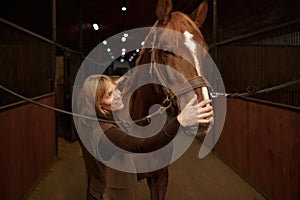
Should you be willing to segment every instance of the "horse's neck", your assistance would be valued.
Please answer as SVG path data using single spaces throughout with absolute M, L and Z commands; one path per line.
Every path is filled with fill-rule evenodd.
M 154 93 L 150 85 L 147 86 L 142 88 L 141 90 L 137 91 L 131 101 L 131 111 L 132 117 L 134 117 L 136 119 L 144 117 L 149 114 L 149 110 L 152 105 L 161 103 L 161 97 Z

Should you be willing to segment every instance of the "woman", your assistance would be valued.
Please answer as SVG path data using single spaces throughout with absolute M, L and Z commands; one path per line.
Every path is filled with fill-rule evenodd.
M 83 85 L 80 97 L 82 98 L 80 109 L 82 114 L 90 116 L 96 109 L 97 117 L 104 120 L 99 121 L 102 130 L 106 137 L 101 136 L 98 122 L 81 118 L 81 126 L 85 128 L 77 131 L 88 131 L 87 137 L 81 137 L 81 145 L 87 170 L 88 180 L 88 186 L 87 199 L 131 200 L 135 200 L 135 185 L 137 181 L 136 174 L 119 171 L 102 164 L 112 159 L 117 152 L 112 150 L 102 151 L 110 148 L 105 148 L 111 142 L 118 147 L 123 150 L 131 152 L 144 153 L 154 151 L 163 147 L 171 141 L 175 136 L 180 125 L 184 127 L 194 126 L 200 123 L 205 124 L 211 122 L 213 113 L 211 105 L 210 107 L 211 100 L 205 100 L 196 104 L 197 97 L 192 98 L 179 115 L 166 125 L 159 133 L 147 138 L 139 138 L 126 134 L 114 121 L 112 111 L 121 110 L 124 106 L 122 99 L 121 93 L 116 87 L 116 83 L 109 77 L 105 75 L 92 75 L 86 79 Z M 88 143 L 93 147 L 88 150 L 86 147 Z M 100 158 L 101 162 L 94 157 Z

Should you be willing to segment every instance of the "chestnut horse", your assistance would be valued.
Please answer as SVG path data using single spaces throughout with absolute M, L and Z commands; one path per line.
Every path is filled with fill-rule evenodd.
M 139 120 L 147 116 L 152 105 L 157 104 L 163 105 L 166 109 L 169 118 L 178 114 L 181 108 L 178 102 L 179 101 L 184 105 L 196 93 L 199 101 L 209 98 L 208 87 L 207 83 L 202 75 L 203 61 L 207 55 L 208 48 L 200 29 L 205 20 L 208 6 L 206 0 L 202 1 L 193 12 L 189 15 L 179 11 L 173 11 L 173 4 L 172 0 L 158 0 L 156 12 L 158 19 L 150 31 L 145 40 L 145 47 L 141 49 L 135 68 L 148 64 L 149 66 L 147 75 L 135 75 L 135 71 L 131 76 L 134 78 L 126 83 L 126 88 L 122 91 L 126 97 L 126 89 L 132 87 L 132 84 L 138 84 L 138 82 L 146 79 L 150 82 L 155 79 L 157 84 L 145 84 L 136 90 L 130 97 L 129 110 L 132 120 L 139 121 L 137 125 L 146 126 L 151 122 L 148 120 Z M 168 168 L 166 166 L 160 169 L 143 173 L 138 173 L 138 180 L 146 178 L 149 187 L 152 200 L 164 200 L 166 193 L 168 182 Z M 198 131 L 204 135 L 208 130 L 209 126 L 200 125 Z M 161 65 L 171 67 L 175 72 L 171 72 L 166 68 L 162 68 Z M 186 83 L 186 79 L 193 90 L 190 90 L 185 87 Z M 184 77 L 182 78 L 176 75 L 176 71 Z M 169 161 L 171 159 L 167 156 L 162 158 Z

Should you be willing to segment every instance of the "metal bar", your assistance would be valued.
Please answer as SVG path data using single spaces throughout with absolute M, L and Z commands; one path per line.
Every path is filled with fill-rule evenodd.
M 70 53 L 80 55 L 81 57 L 82 58 L 87 59 L 96 63 L 97 64 L 99 63 L 93 59 L 90 58 L 83 55 L 82 52 L 80 52 L 75 50 L 69 49 L 69 48 L 62 45 L 58 43 L 46 38 L 28 30 L 22 27 L 12 23 L 8 21 L 3 19 L 4 18 L 0 18 L 0 21 L 10 26 L 28 34 L 41 40 L 56 46 L 57 47 L 66 51 Z
M 56 49 L 57 35 L 56 18 L 56 0 L 52 0 L 52 38 L 53 42 L 52 49 L 51 61 L 52 63 L 52 78 L 51 87 L 51 91 L 55 91 L 56 89 L 56 82 L 55 84 L 56 76 Z
M 289 22 L 274 26 L 259 30 L 260 31 L 253 32 L 239 36 L 222 41 L 214 43 L 209 47 L 212 48 L 215 46 L 219 46 L 231 43 L 240 40 L 248 38 L 264 33 L 277 29 L 281 28 L 295 24 L 299 23 L 300 21 L 300 19 L 298 19 Z
M 82 55 L 83 53 L 83 33 L 82 26 L 83 25 L 82 21 L 83 23 L 82 19 L 83 13 L 82 4 L 82 0 L 78 0 L 79 2 L 79 25 L 78 23 L 79 29 L 79 50 L 81 53 Z
M 47 38 L 37 34 L 22 27 L 12 23 L 2 18 L 0 18 L 0 21 L 6 24 L 19 30 L 28 34 L 44 41 L 51 44 L 55 44 L 54 43 L 52 40 L 48 39 Z
M 14 107 L 19 106 L 22 104 L 28 103 L 28 101 L 24 100 L 20 101 L 14 103 L 8 104 L 4 106 L 2 106 L 0 107 L 0 111 L 3 111 L 5 109 L 9 109 Z M 34 101 L 46 98 L 47 97 L 56 95 L 55 94 L 55 92 L 50 92 L 52 93 L 49 93 L 42 95 L 31 98 L 30 99 Z
M 57 91 L 56 74 L 56 61 L 57 63 L 56 56 L 57 52 L 56 51 L 57 35 L 57 31 L 56 12 L 56 0 L 52 0 L 52 40 L 54 41 L 54 45 L 52 45 L 52 60 L 51 58 L 52 64 L 52 75 L 53 81 L 52 86 L 53 84 L 53 90 L 51 90 L 55 92 Z M 57 138 L 59 137 L 56 137 L 55 142 L 55 146 L 56 156 L 58 156 L 58 142 Z M 57 116 L 55 116 L 55 132 L 58 133 Z M 55 105 L 57 105 L 57 98 L 54 98 Z
M 276 107 L 279 107 L 292 110 L 295 111 L 300 112 L 300 107 L 293 106 L 285 104 L 278 103 L 265 100 L 257 99 L 258 98 L 244 97 L 240 97 L 240 98 L 245 100 L 254 102 L 268 105 Z
M 213 44 L 216 44 L 217 42 L 218 35 L 217 34 L 218 30 L 216 29 L 218 29 L 217 18 L 217 0 L 213 0 L 213 28 L 212 32 L 213 38 Z M 212 49 L 213 51 L 213 58 L 216 62 L 217 60 L 217 45 L 213 45 Z
M 54 42 L 55 44 L 57 40 L 57 33 L 56 18 L 56 0 L 52 0 L 52 39 Z
M 75 50 L 69 49 L 69 48 L 55 42 L 31 31 L 8 21 L 2 18 L 0 18 L 0 21 L 12 27 L 17 29 L 30 35 L 43 41 L 56 46 L 69 52 L 72 53 L 76 54 L 81 55 L 81 52 L 79 52 Z

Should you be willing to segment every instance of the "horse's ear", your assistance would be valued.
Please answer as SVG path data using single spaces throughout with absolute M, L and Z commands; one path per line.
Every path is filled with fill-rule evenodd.
M 158 0 L 157 6 L 156 9 L 156 13 L 158 20 L 159 25 L 163 25 L 167 23 L 170 20 L 171 16 L 172 8 L 173 10 L 173 5 L 172 0 Z
M 195 10 L 190 14 L 190 18 L 194 21 L 199 28 L 202 27 L 203 24 L 206 18 L 207 11 L 208 9 L 208 5 L 207 0 L 203 0 L 196 10 Z

